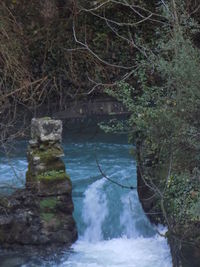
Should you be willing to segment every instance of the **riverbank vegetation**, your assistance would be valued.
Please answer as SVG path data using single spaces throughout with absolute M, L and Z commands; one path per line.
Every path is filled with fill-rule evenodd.
M 136 154 L 139 176 L 142 181 L 139 186 L 147 187 L 148 205 L 145 206 L 144 189 L 138 188 L 143 206 L 153 221 L 164 222 L 168 227 L 168 237 L 171 244 L 174 266 L 199 266 L 199 236 L 198 232 L 199 222 L 199 205 L 200 197 L 199 174 L 199 128 L 200 92 L 199 88 L 200 66 L 200 51 L 196 42 L 199 32 L 199 24 L 187 9 L 187 1 L 170 1 L 156 10 L 166 19 L 163 26 L 155 28 L 153 41 L 143 43 L 143 53 L 138 52 L 137 67 L 133 74 L 137 81 L 135 86 L 121 81 L 115 89 L 107 89 L 107 93 L 123 102 L 132 115 L 126 122 L 112 121 L 110 126 L 102 126 L 106 131 L 125 131 L 129 133 L 130 141 L 136 144 Z

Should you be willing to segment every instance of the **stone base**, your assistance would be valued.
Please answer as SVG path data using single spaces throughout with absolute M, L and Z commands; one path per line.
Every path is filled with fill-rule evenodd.
M 62 195 L 54 197 L 45 198 L 34 195 L 29 190 L 20 190 L 10 197 L 0 199 L 1 208 L 0 211 L 0 244 L 4 247 L 8 247 L 13 245 L 50 246 L 60 245 L 70 246 L 77 238 L 77 231 L 75 222 L 72 215 L 73 209 L 73 205 L 71 197 L 68 195 Z
M 32 140 L 30 140 L 27 154 L 28 160 L 28 170 L 26 174 L 26 189 L 18 191 L 10 197 L 0 199 L 0 245 L 4 246 L 18 245 L 41 246 L 50 246 L 71 245 L 77 238 L 77 231 L 75 222 L 72 215 L 73 211 L 72 192 L 72 188 L 71 181 L 65 170 L 65 163 L 59 158 L 64 154 L 61 145 L 62 122 L 58 120 L 53 120 L 50 118 L 41 118 L 39 119 L 32 119 L 31 128 L 31 134 Z

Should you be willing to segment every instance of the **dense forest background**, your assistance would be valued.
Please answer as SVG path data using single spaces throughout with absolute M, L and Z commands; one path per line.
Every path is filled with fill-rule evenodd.
M 89 99 L 104 94 L 104 87 L 116 87 L 116 82 L 125 81 L 135 86 L 139 79 L 133 75 L 138 68 L 138 62 L 149 57 L 148 51 L 157 49 L 157 41 L 161 36 L 166 37 L 174 22 L 174 16 L 166 10 L 166 6 L 171 5 L 169 1 L 71 1 L 19 1 L 3 0 L 0 9 L 0 63 L 1 68 L 0 78 L 1 88 L 0 95 L 1 103 L 0 107 L 1 123 L 1 140 L 6 140 L 22 133 L 30 116 L 36 115 L 41 106 L 46 108 L 47 112 L 52 109 L 57 110 L 63 110 L 69 100 Z M 177 12 L 183 26 L 194 27 L 190 25 L 194 19 L 198 20 L 199 10 L 198 1 L 177 1 L 178 8 Z M 196 45 L 198 45 L 198 33 L 191 36 Z M 16 127 L 21 129 L 16 134 Z

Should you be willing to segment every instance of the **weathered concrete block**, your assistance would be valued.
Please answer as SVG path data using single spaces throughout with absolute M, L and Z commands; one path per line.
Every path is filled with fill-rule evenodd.
M 61 142 L 62 136 L 62 121 L 49 118 L 33 118 L 31 124 L 31 138 L 40 142 Z

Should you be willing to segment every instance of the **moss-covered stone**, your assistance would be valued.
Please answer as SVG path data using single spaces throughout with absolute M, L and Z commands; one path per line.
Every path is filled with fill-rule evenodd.
M 59 182 L 63 181 L 68 180 L 70 179 L 68 175 L 67 175 L 65 171 L 62 170 L 58 171 L 53 170 L 51 171 L 45 172 L 41 174 L 36 176 L 36 180 L 38 181 L 45 182 Z
M 42 145 L 41 143 L 40 148 L 34 150 L 32 156 L 32 157 L 36 157 L 40 158 L 40 161 L 44 163 L 46 163 L 50 162 L 63 155 L 63 151 L 61 147 L 57 146 L 45 146 L 43 143 Z
M 40 214 L 42 220 L 43 220 L 48 223 L 54 218 L 55 218 L 55 214 L 53 213 L 49 213 L 51 212 L 45 213 L 44 212 Z
M 50 161 L 46 164 L 45 165 L 45 170 L 48 171 L 54 171 L 52 170 L 59 171 L 65 171 L 65 166 L 64 162 L 60 159 L 56 159 L 51 161 Z
M 59 203 L 59 199 L 58 201 L 57 197 L 47 197 L 41 200 L 40 201 L 39 206 L 40 204 L 40 209 L 42 212 L 47 211 L 55 211 L 56 209 L 56 207 Z
M 3 208 L 7 208 L 5 209 L 9 208 L 9 202 L 7 198 L 5 197 L 0 197 L 0 207 Z

